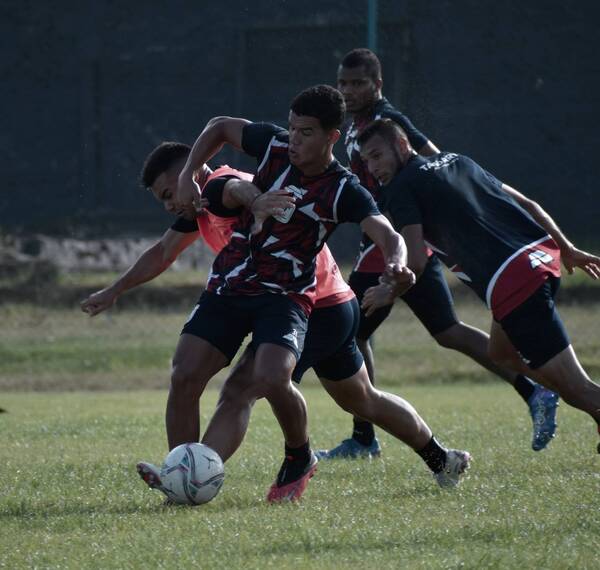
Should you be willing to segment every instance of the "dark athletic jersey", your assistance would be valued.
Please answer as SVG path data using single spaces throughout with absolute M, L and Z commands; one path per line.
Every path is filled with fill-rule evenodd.
M 297 200 L 288 220 L 281 221 L 272 217 L 266 220 L 261 233 L 251 236 L 252 216 L 248 211 L 243 213 L 229 243 L 216 258 L 207 286 L 208 291 L 224 295 L 254 295 L 267 293 L 288 294 L 308 312 L 312 306 L 316 281 L 315 276 L 315 258 L 336 226 L 344 222 L 360 223 L 366 217 L 380 214 L 373 198 L 353 174 L 334 160 L 323 174 L 315 177 L 306 177 L 288 161 L 288 132 L 281 128 L 268 123 L 255 123 L 245 126 L 241 144 L 246 153 L 257 158 L 258 168 L 253 183 L 264 192 L 288 187 Z
M 382 209 L 389 211 L 397 232 L 407 225 L 422 224 L 425 241 L 449 268 L 484 300 L 493 311 L 496 318 L 500 319 L 514 309 L 539 287 L 549 274 L 560 275 L 560 255 L 556 244 L 522 207 L 502 189 L 502 183 L 466 156 L 444 152 L 428 158 L 415 156 L 397 174 L 383 192 L 380 202 Z
M 380 186 L 376 179 L 369 172 L 366 164 L 361 158 L 357 141 L 358 135 L 363 128 L 372 121 L 381 118 L 389 118 L 401 126 L 406 133 L 413 148 L 420 149 L 428 142 L 428 138 L 416 128 L 408 118 L 390 104 L 387 99 L 383 98 L 377 102 L 369 113 L 354 118 L 345 136 L 345 146 L 351 171 L 358 176 L 361 184 L 370 191 L 376 201 L 380 196 Z M 385 268 L 385 263 L 381 252 L 366 235 L 363 235 L 359 254 L 353 271 L 382 273 Z

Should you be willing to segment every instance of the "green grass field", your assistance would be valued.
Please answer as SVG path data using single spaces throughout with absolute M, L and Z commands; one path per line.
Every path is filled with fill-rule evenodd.
M 170 358 L 185 314 L 174 310 L 128 309 L 124 298 L 120 309 L 92 320 L 77 311 L 28 305 L 1 305 L 2 339 L 0 346 L 0 406 L 8 411 L 0 415 L 0 568 L 170 568 L 190 566 L 201 568 L 337 568 L 351 565 L 366 568 L 597 568 L 600 543 L 600 457 L 594 453 L 597 437 L 590 419 L 564 405 L 560 407 L 558 436 L 544 453 L 530 451 L 530 423 L 526 407 L 512 388 L 496 380 L 462 356 L 436 347 L 401 303 L 376 340 L 380 384 L 412 401 L 445 444 L 469 449 L 475 457 L 469 477 L 459 489 L 449 492 L 438 489 L 420 459 L 408 448 L 380 432 L 384 454 L 380 460 L 322 463 L 300 505 L 268 506 L 263 498 L 280 465 L 282 439 L 269 407 L 262 401 L 256 407 L 246 442 L 226 466 L 226 480 L 221 494 L 210 504 L 195 508 L 164 508 L 159 494 L 149 491 L 134 473 L 136 460 L 160 461 L 166 452 L 163 417 Z M 302 386 L 309 405 L 312 444 L 328 447 L 349 435 L 350 421 L 325 394 L 310 373 Z M 584 365 L 597 379 L 600 375 L 600 345 L 596 335 L 599 304 L 565 306 L 560 309 Z M 457 309 L 463 320 L 486 328 L 490 317 L 480 305 L 463 302 Z M 201 408 L 204 426 L 214 407 L 222 374 L 205 394 Z
M 322 463 L 300 505 L 268 506 L 263 499 L 281 460 L 281 443 L 277 427 L 267 405 L 258 403 L 245 444 L 226 466 L 226 481 L 220 495 L 210 504 L 195 508 L 163 508 L 159 494 L 148 490 L 135 474 L 134 462 L 141 458 L 159 460 L 164 454 L 163 410 L 166 394 L 156 391 L 91 393 L 11 394 L 2 398 L 9 411 L 0 421 L 1 532 L 0 565 L 6 568 L 173 568 L 177 567 L 282 568 L 336 568 L 351 565 L 373 568 L 470 568 L 597 568 L 600 531 L 598 457 L 592 452 L 596 441 L 588 419 L 566 407 L 560 410 L 560 433 L 547 451 L 537 454 L 529 450 L 529 423 L 524 406 L 510 390 L 501 385 L 458 386 L 408 387 L 401 392 L 419 408 L 447 444 L 465 447 L 475 455 L 469 478 L 455 492 L 438 490 L 418 456 L 386 434 L 382 434 L 383 456 L 380 460 Z M 348 418 L 334 407 L 318 386 L 306 388 L 313 443 L 327 446 L 348 435 Z M 209 391 L 203 406 L 203 421 L 214 405 L 216 391 Z

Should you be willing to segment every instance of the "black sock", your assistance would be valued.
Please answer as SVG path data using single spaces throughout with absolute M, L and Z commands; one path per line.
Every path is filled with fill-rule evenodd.
M 303 445 L 294 449 L 285 444 L 285 453 L 286 459 L 283 463 L 277 477 L 277 486 L 281 487 L 297 480 L 303 476 L 311 458 L 311 453 L 309 440 Z
M 514 387 L 515 389 L 523 399 L 527 403 L 529 399 L 533 393 L 535 388 L 535 383 L 524 375 L 519 374 L 515 380 Z
M 432 435 L 430 440 L 425 447 L 415 452 L 422 458 L 433 473 L 437 473 L 441 472 L 445 464 L 446 458 L 446 451 Z
M 293 461 L 297 461 L 307 463 L 311 458 L 311 454 L 310 443 L 308 439 L 307 442 L 301 446 L 296 448 L 289 447 L 286 443 L 285 448 L 285 453 L 286 457 Z
M 354 425 L 352 436 L 352 438 L 362 445 L 367 446 L 371 445 L 375 437 L 374 428 L 373 424 L 367 421 L 360 420 L 354 419 L 353 423 Z

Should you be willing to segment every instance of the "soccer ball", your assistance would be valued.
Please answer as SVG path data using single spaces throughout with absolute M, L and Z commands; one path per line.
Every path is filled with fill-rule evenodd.
M 224 477 L 224 468 L 222 460 L 216 452 L 209 447 L 199 443 L 186 443 L 176 447 L 167 455 L 161 468 L 161 482 L 165 492 L 172 501 L 179 504 L 196 505 L 207 503 L 215 497 L 221 488 Z

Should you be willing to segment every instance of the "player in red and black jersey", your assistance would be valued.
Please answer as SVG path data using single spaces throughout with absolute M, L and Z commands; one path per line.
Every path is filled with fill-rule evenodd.
M 441 153 L 427 158 L 417 155 L 401 128 L 391 120 L 376 120 L 364 129 L 359 138 L 362 154 L 371 172 L 385 187 L 381 203 L 391 216 L 395 227 L 403 232 L 409 248 L 409 264 L 419 274 L 427 264 L 426 243 L 435 250 L 447 266 L 481 298 L 491 310 L 494 318 L 491 329 L 490 351 L 497 358 L 508 362 L 555 391 L 569 404 L 590 414 L 600 426 L 600 387 L 590 379 L 578 360 L 554 305 L 554 297 L 559 284 L 561 257 L 570 274 L 575 267 L 580 267 L 594 279 L 600 278 L 600 258 L 576 248 L 563 234 L 547 213 L 537 204 L 498 180 L 466 156 L 450 153 Z M 393 285 L 382 284 L 366 292 L 363 305 L 369 311 L 394 298 Z
M 528 404 L 533 421 L 532 449 L 543 450 L 554 435 L 557 398 L 555 394 L 516 372 L 497 365 L 487 356 L 489 337 L 483 331 L 459 321 L 455 313 L 451 292 L 443 274 L 441 262 L 435 252 L 429 251 L 428 263 L 417 284 L 401 297 L 440 346 L 461 352 L 510 383 Z M 338 70 L 338 87 L 345 97 L 348 111 L 353 114 L 353 120 L 346 133 L 345 146 L 352 171 L 359 176 L 360 182 L 378 199 L 381 186 L 369 171 L 360 154 L 357 139 L 361 130 L 374 119 L 388 118 L 402 127 L 412 146 L 420 155 L 429 156 L 438 152 L 437 147 L 420 132 L 405 115 L 396 110 L 382 95 L 381 65 L 376 55 L 368 49 L 351 50 L 343 59 Z M 366 290 L 377 285 L 384 268 L 381 253 L 375 245 L 363 236 L 360 253 L 348 281 L 361 302 Z M 318 452 L 325 457 L 353 457 L 357 455 L 368 455 L 379 450 L 379 444 L 371 424 L 355 417 L 352 437 L 328 452 Z M 392 304 L 380 308 L 368 316 L 361 310 L 361 321 L 357 334 L 357 341 L 365 359 L 371 380 L 375 379 L 374 358 L 369 339 L 391 312 Z
M 225 142 L 259 157 L 259 166 L 254 182 L 262 193 L 285 188 L 293 195 L 294 205 L 275 219 L 268 218 L 261 227 L 254 227 L 251 215 L 242 215 L 240 224 L 234 228 L 230 242 L 216 258 L 205 292 L 183 331 L 179 346 L 185 358 L 205 363 L 203 377 L 175 377 L 171 384 L 167 413 L 167 429 L 171 445 L 198 439 L 198 398 L 205 383 L 232 359 L 247 334 L 252 331 L 256 352 L 253 370 L 254 385 L 260 386 L 260 394 L 269 400 L 282 425 L 286 442 L 286 458 L 268 496 L 270 501 L 299 497 L 316 467 L 316 459 L 309 446 L 304 400 L 290 382 L 292 370 L 301 351 L 315 283 L 315 259 L 326 240 L 338 224 L 348 221 L 358 223 L 384 251 L 388 262 L 404 274 L 408 288 L 414 281 L 414 275 L 403 266 L 405 253 L 402 239 L 379 212 L 371 196 L 359 186 L 354 176 L 333 159 L 332 148 L 340 134 L 339 129 L 344 113 L 343 97 L 334 89 L 323 85 L 304 91 L 293 100 L 290 116 L 289 143 L 282 154 L 282 130 L 272 125 L 254 124 L 242 119 L 220 118 L 211 121 L 197 140 L 179 178 L 178 199 L 180 204 L 189 205 L 194 198 L 193 172 L 213 156 Z

